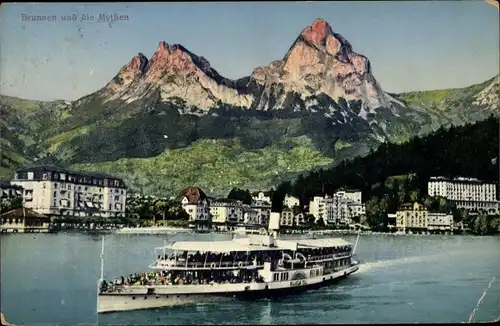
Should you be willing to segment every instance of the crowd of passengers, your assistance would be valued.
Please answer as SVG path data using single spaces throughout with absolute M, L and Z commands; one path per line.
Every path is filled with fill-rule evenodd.
M 125 285 L 142 286 L 165 285 L 181 285 L 186 284 L 190 285 L 209 284 L 248 283 L 252 281 L 252 277 L 247 274 L 243 274 L 237 271 L 221 271 L 216 273 L 204 272 L 206 273 L 189 271 L 184 273 L 165 271 L 160 271 L 158 272 L 147 272 L 130 274 L 126 277 L 119 277 L 110 282 L 104 280 L 101 285 L 101 292 L 111 292 L 118 291 Z M 263 278 L 259 276 L 255 278 L 255 282 L 263 282 Z
M 261 251 L 251 252 L 248 256 L 246 252 L 226 253 L 200 253 L 199 251 L 194 254 L 189 254 L 185 251 L 176 255 L 172 254 L 163 256 L 160 255 L 157 257 L 159 261 L 176 262 L 179 266 L 186 262 L 197 263 L 201 263 L 206 265 L 231 263 L 246 262 L 246 265 L 263 265 L 264 262 L 271 262 L 282 258 L 281 252 L 277 251 Z M 298 251 L 308 259 L 329 255 L 338 254 L 348 254 L 351 248 L 347 246 L 346 247 L 330 248 L 324 248 L 302 249 Z M 287 254 L 292 255 L 291 251 Z

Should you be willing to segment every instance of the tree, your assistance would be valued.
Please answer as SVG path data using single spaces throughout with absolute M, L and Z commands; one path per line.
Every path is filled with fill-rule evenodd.
M 436 200 L 432 197 L 428 196 L 424 199 L 424 206 L 426 206 L 426 207 L 429 211 L 433 211 L 433 204 L 435 201 Z
M 490 220 L 490 229 L 492 233 L 499 233 L 500 231 L 500 217 L 498 216 L 496 216 Z
M 292 209 L 294 215 L 298 215 L 298 214 L 302 213 L 302 208 L 301 210 L 300 206 L 295 205 Z
M 251 205 L 252 201 L 252 197 L 250 192 L 248 191 L 250 190 L 244 190 L 237 188 L 236 188 L 231 189 L 231 190 L 227 196 L 228 199 L 242 201 L 244 204 Z
M 389 196 L 385 195 L 380 202 L 376 196 L 367 201 L 366 206 L 366 212 L 367 222 L 370 227 L 375 230 L 383 230 L 387 227 L 388 221 L 387 210 L 389 203 Z
M 487 216 L 483 215 L 484 214 L 479 214 L 476 218 L 474 225 L 474 230 L 476 234 L 479 234 L 484 235 L 488 233 L 489 229 L 489 225 L 488 221 Z
M 316 219 L 314 215 L 310 214 L 307 214 L 305 217 L 305 221 L 306 225 L 310 226 L 314 225 Z
M 154 216 L 156 216 L 160 215 L 162 218 L 162 220 L 165 220 L 166 212 L 167 214 L 168 207 L 167 203 L 163 200 L 157 200 L 154 204 L 153 208 L 153 212 Z
M 23 199 L 20 197 L 15 197 L 13 198 L 2 198 L 0 204 L 0 213 L 8 212 L 9 211 L 15 209 L 24 207 L 23 206 Z
M 417 190 L 413 190 L 409 192 L 409 198 L 411 202 L 414 202 L 419 201 L 419 192 Z

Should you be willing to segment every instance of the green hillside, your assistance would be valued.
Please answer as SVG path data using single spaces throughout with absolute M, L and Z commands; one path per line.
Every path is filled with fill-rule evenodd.
M 130 186 L 132 191 L 168 196 L 173 195 L 186 186 L 195 185 L 200 187 L 215 196 L 225 196 L 234 187 L 241 187 L 252 190 L 267 189 L 284 179 L 288 179 L 296 173 L 332 163 L 332 159 L 311 148 L 311 141 L 305 137 L 299 137 L 279 141 L 263 148 L 249 151 L 244 148 L 239 140 L 201 140 L 186 148 L 168 150 L 157 156 L 149 158 L 124 158 L 116 161 L 90 164 L 76 164 L 71 167 L 76 170 L 105 172 L 123 177 Z

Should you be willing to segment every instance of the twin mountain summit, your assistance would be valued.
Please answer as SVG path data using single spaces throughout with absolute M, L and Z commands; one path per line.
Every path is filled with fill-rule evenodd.
M 331 166 L 342 160 L 367 153 L 382 142 L 403 142 L 414 136 L 422 136 L 443 126 L 472 123 L 500 113 L 498 89 L 500 82 L 499 75 L 483 83 L 464 88 L 394 94 L 385 92 L 375 78 L 368 58 L 354 51 L 350 42 L 335 32 L 325 20 L 317 19 L 303 30 L 282 59 L 254 69 L 251 75 L 235 80 L 222 77 L 204 57 L 196 55 L 181 45 L 161 42 L 150 59 L 140 53 L 124 66 L 110 82 L 98 91 L 72 102 L 58 101 L 44 102 L 1 96 L 1 177 L 10 178 L 14 169 L 22 165 L 51 164 L 84 171 L 98 171 L 123 177 L 132 191 L 163 195 L 173 195 L 189 185 L 198 186 L 213 195 L 225 195 L 234 187 L 253 190 L 268 189 L 283 180 L 289 180 L 306 171 Z

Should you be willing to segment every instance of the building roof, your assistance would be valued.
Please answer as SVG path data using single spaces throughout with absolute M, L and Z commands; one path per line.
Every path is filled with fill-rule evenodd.
M 44 218 L 49 219 L 48 217 L 29 208 L 18 208 L 7 212 L 0 215 L 1 218 L 20 218 L 33 219 Z
M 352 245 L 349 242 L 340 238 L 326 238 L 324 239 L 313 239 L 299 240 L 298 243 L 298 248 L 329 248 Z
M 232 252 L 236 251 L 240 252 L 255 251 L 282 250 L 289 250 L 320 248 L 329 248 L 352 245 L 351 243 L 339 238 L 312 239 L 292 240 L 274 240 L 274 246 L 267 246 L 263 244 L 268 236 L 258 236 L 255 235 L 244 238 L 238 238 L 230 240 L 216 241 L 178 241 L 166 246 L 167 249 L 182 251 L 201 252 Z
M 440 181 L 456 183 L 462 183 L 483 184 L 493 184 L 497 183 L 495 181 L 491 182 L 485 182 L 480 180 L 476 178 L 456 177 L 454 178 L 453 179 L 441 176 L 436 176 L 438 177 L 430 177 L 429 182 L 433 182 Z
M 102 173 L 86 172 L 74 171 L 63 168 L 53 165 L 38 165 L 36 166 L 31 166 L 23 167 L 16 169 L 16 173 L 23 172 L 53 172 L 71 174 L 91 177 L 102 178 L 112 179 L 124 181 L 121 178 L 114 176 Z
M 343 191 L 347 193 L 351 193 L 362 192 L 360 189 L 352 188 L 342 187 L 337 190 L 338 191 Z
M 425 206 L 417 202 L 413 202 L 415 203 L 404 203 L 399 206 L 399 210 L 413 210 L 416 204 L 418 208 L 426 208 Z
M 257 192 L 253 192 L 252 191 L 251 196 L 254 197 L 259 195 L 259 193 L 263 193 L 263 195 L 267 197 L 271 195 L 271 191 L 255 191 Z
M 178 197 L 179 201 L 183 199 L 183 197 L 187 197 L 189 205 L 190 204 L 195 204 L 199 202 L 200 200 L 204 199 L 208 199 L 208 198 L 204 192 L 198 187 L 189 187 L 185 189 L 184 189 Z
M 24 188 L 23 187 L 19 185 L 10 184 L 12 183 L 10 181 L 0 180 L 0 188 L 5 189 L 9 188 L 12 189 L 16 189 L 20 190 Z
M 233 204 L 241 204 L 242 202 L 238 200 L 234 199 L 222 198 L 215 198 L 213 199 L 209 198 L 211 199 L 211 203 L 216 203 Z

